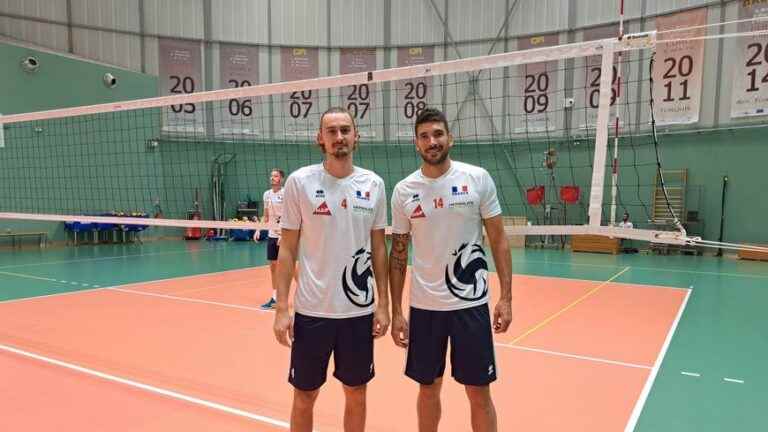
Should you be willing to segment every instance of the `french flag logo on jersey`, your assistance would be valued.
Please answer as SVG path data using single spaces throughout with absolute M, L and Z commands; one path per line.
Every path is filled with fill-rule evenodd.
M 452 187 L 451 191 L 453 196 L 462 195 L 467 195 L 469 192 L 468 187 L 467 185 L 466 185 L 459 186 L 452 186 Z
M 370 200 L 370 191 L 366 191 L 363 193 L 362 191 L 358 190 L 356 192 L 356 198 L 364 200 Z
M 316 209 L 313 213 L 315 215 L 320 215 L 331 216 L 331 212 L 326 202 L 324 200 Z
M 425 218 L 426 216 L 420 204 L 414 209 L 410 217 L 412 219 L 421 218 Z

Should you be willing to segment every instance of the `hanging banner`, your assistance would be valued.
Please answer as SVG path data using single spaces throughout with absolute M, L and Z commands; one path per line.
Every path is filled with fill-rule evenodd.
M 402 80 L 395 83 L 395 99 L 394 103 L 396 111 L 396 137 L 414 137 L 413 125 L 420 111 L 429 105 L 432 95 L 432 76 Z M 434 47 L 399 47 L 397 53 L 397 67 L 409 66 L 433 63 L 435 58 Z
M 318 100 L 318 90 L 308 90 L 296 91 L 284 95 L 282 99 L 282 125 L 276 124 L 278 131 L 282 128 L 285 136 L 301 136 L 306 137 L 315 136 L 319 126 L 317 122 L 319 113 Z M 315 48 L 281 48 L 281 78 L 283 82 L 316 78 L 319 76 L 319 50 Z
M 376 131 L 369 127 L 364 128 L 359 126 L 365 123 L 370 124 L 370 120 L 371 116 L 374 111 L 373 107 L 375 103 L 375 93 L 376 85 L 365 83 L 351 85 L 342 87 L 341 92 L 344 107 L 352 114 L 358 124 L 358 129 L 361 137 L 376 137 Z M 376 50 L 372 48 L 342 48 L 340 51 L 340 73 L 344 74 L 364 72 L 372 71 L 376 70 Z
M 742 37 L 734 39 L 734 47 L 738 50 L 737 59 L 733 64 L 733 82 L 731 112 L 731 118 L 768 115 L 768 34 L 759 36 Z M 762 0 L 744 0 L 739 3 L 739 20 L 748 19 L 768 16 L 768 1 Z M 739 32 L 768 31 L 768 21 L 739 23 Z
M 513 104 L 512 111 L 515 115 L 515 133 L 543 132 L 556 129 L 555 111 L 562 110 L 562 92 L 556 91 L 558 80 L 558 61 L 550 61 L 520 65 L 518 68 L 520 97 L 510 98 Z M 558 43 L 558 35 L 545 35 L 521 38 L 518 41 L 518 50 L 525 50 L 553 46 Z
M 577 66 L 574 75 L 574 88 L 573 124 L 577 124 L 582 129 L 595 129 L 597 123 L 602 61 L 602 56 L 596 55 L 577 60 L 582 62 L 582 67 Z M 611 25 L 584 30 L 583 42 L 618 37 L 619 25 Z M 612 79 L 612 91 L 610 107 L 609 127 L 614 127 L 616 116 L 615 103 L 619 95 L 618 80 L 618 54 L 614 54 L 614 63 Z M 621 76 L 623 87 L 621 95 L 622 105 L 626 104 L 627 99 L 627 83 L 626 67 L 622 67 Z M 627 62 L 630 53 L 625 51 L 622 55 L 622 62 Z M 628 115 L 622 111 L 621 115 Z
M 258 84 L 259 66 L 258 57 L 259 51 L 258 47 L 239 45 L 221 44 L 219 50 L 219 69 L 220 81 L 219 85 L 220 89 L 247 87 Z M 216 136 L 256 136 L 261 134 L 262 124 L 258 120 L 262 118 L 261 113 L 256 112 L 260 106 L 256 97 L 250 98 L 231 99 L 217 103 L 214 113 Z
M 683 124 L 697 123 L 699 118 L 703 71 L 704 40 L 682 40 L 668 43 L 658 42 L 653 72 L 654 85 L 653 90 L 655 109 L 654 113 L 657 125 Z M 702 8 L 656 18 L 656 27 L 659 34 L 658 41 L 682 39 L 705 36 L 707 29 L 701 28 L 665 33 L 665 31 L 706 25 L 707 21 L 707 8 Z
M 159 38 L 159 94 L 164 95 L 174 95 L 192 93 L 202 91 L 204 86 L 202 78 L 202 56 L 199 42 Z M 162 110 L 162 130 L 167 133 L 200 134 L 205 132 L 204 114 L 202 104 L 185 103 L 171 106 Z

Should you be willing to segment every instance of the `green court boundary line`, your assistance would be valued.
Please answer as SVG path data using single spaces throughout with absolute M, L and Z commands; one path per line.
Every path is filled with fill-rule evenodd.
M 191 396 L 172 390 L 154 386 L 144 383 L 71 363 L 34 353 L 0 343 L 0 350 L 17 355 L 77 372 L 107 381 L 124 385 L 160 395 L 166 397 L 183 401 L 192 404 L 261 422 L 287 429 L 291 426 L 288 422 L 250 412 L 204 399 Z
M 657 376 L 661 366 L 686 307 L 692 290 L 689 289 L 680 307 L 673 323 L 669 330 L 661 350 L 648 376 L 634 407 L 624 431 L 627 432 L 633 432 L 636 426 Z

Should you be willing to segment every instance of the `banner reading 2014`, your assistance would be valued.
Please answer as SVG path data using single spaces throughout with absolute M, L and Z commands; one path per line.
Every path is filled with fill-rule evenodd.
M 734 73 L 732 96 L 731 113 L 732 118 L 764 115 L 768 114 L 768 34 L 748 37 L 737 38 L 732 42 L 738 51 L 738 60 L 733 63 Z M 768 16 L 768 1 L 762 0 L 744 0 L 740 2 L 739 13 L 739 19 L 742 20 Z M 739 32 L 768 31 L 768 21 L 739 22 Z
M 702 8 L 656 18 L 656 27 L 659 34 L 657 49 L 653 71 L 653 92 L 655 108 L 654 114 L 658 125 L 697 123 L 699 118 L 703 70 L 704 40 L 682 40 L 666 43 L 661 41 L 683 39 L 705 36 L 706 29 L 700 28 L 664 33 L 670 30 L 704 26 L 707 21 L 707 8 Z

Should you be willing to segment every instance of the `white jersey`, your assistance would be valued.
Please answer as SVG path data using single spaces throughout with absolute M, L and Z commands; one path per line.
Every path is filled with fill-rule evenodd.
M 410 298 L 411 306 L 421 309 L 442 311 L 462 309 L 488 303 L 488 269 L 487 260 L 491 256 L 482 247 L 482 220 L 499 215 L 501 211 L 494 183 L 487 171 L 479 167 L 451 160 L 450 169 L 439 178 L 433 179 L 425 176 L 418 170 L 399 182 L 394 189 L 392 197 L 392 232 L 399 234 L 410 233 L 414 250 Z
M 345 318 L 365 315 L 373 312 L 375 284 L 372 271 L 371 250 L 371 231 L 385 228 L 387 224 L 385 187 L 382 179 L 371 171 L 356 167 L 350 175 L 341 179 L 334 177 L 326 171 L 321 163 L 302 168 L 289 175 L 284 190 L 284 205 L 281 225 L 282 229 L 301 230 L 298 252 L 299 272 L 299 281 L 294 303 L 296 312 L 310 316 L 334 318 Z
M 264 192 L 263 199 L 265 214 L 268 210 L 269 221 L 268 223 L 269 231 L 268 237 L 272 238 L 280 238 L 280 221 L 283 211 L 283 205 L 284 193 L 282 188 L 276 192 L 271 189 Z

